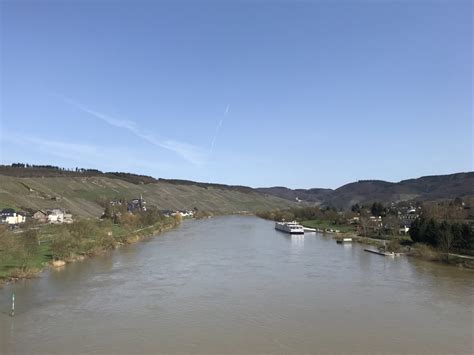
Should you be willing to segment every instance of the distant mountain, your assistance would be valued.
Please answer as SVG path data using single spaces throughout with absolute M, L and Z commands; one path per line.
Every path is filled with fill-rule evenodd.
M 349 208 L 356 203 L 365 204 L 380 201 L 385 203 L 415 200 L 424 201 L 432 200 L 449 199 L 474 195 L 474 172 L 467 172 L 448 175 L 427 176 L 415 179 L 404 180 L 397 183 L 388 182 L 379 180 L 366 180 L 347 184 L 334 190 L 326 189 L 311 189 L 303 190 L 299 189 L 295 190 L 279 187 L 256 189 L 258 191 L 290 200 L 295 200 L 296 197 L 309 202 L 315 202 L 325 205 L 329 205 L 340 208 Z
M 318 188 L 306 189 L 291 189 L 284 187 L 270 187 L 268 188 L 257 188 L 256 191 L 266 194 L 275 196 L 294 201 L 301 200 L 310 202 L 319 203 L 323 202 L 327 196 L 334 191 L 331 189 Z

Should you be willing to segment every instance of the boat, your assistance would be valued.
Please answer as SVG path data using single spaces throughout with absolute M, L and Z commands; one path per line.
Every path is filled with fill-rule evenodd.
M 275 229 L 284 232 L 291 234 L 304 234 L 304 227 L 296 222 L 297 221 L 294 221 L 290 222 L 276 222 L 275 225 Z
M 350 243 L 352 242 L 352 238 L 344 238 L 336 240 L 337 243 L 340 244 L 346 243 Z

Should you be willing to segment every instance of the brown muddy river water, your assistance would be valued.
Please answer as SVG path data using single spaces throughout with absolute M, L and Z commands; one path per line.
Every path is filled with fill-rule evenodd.
M 61 270 L 47 272 L 39 279 L 23 281 L 0 289 L 0 353 L 5 354 L 252 354 L 337 354 L 348 353 L 469 354 L 473 352 L 474 272 L 404 257 L 390 258 L 364 252 L 361 245 L 338 245 L 333 239 L 315 233 L 294 238 L 274 230 L 273 223 L 252 217 L 230 216 L 184 223 L 180 228 L 135 245 L 125 247 L 106 255 L 69 265 Z M 16 292 L 17 310 L 14 319 L 8 316 L 12 291 Z

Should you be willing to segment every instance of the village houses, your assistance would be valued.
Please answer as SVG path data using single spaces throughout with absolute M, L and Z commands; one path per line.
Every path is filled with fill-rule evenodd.
M 40 223 L 60 224 L 65 223 L 72 223 L 73 221 L 72 214 L 57 208 L 56 209 L 46 210 L 40 210 L 36 211 L 33 215 L 33 219 Z
M 14 225 L 23 223 L 27 220 L 26 219 L 25 215 L 22 213 L 17 213 L 14 209 L 8 208 L 7 209 L 3 209 L 0 213 L 0 222 L 5 224 Z

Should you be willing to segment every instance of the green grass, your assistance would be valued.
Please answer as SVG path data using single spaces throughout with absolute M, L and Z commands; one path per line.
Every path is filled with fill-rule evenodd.
M 93 255 L 115 247 L 120 244 L 129 242 L 128 237 L 133 237 L 131 241 L 137 241 L 137 236 L 142 237 L 152 235 L 155 230 L 165 230 L 175 225 L 175 219 L 157 220 L 155 224 L 143 227 L 126 227 L 108 222 L 88 220 L 77 222 L 86 224 L 62 225 L 52 225 L 48 224 L 28 227 L 38 231 L 39 247 L 32 247 L 23 236 L 27 237 L 26 232 L 20 233 L 14 233 L 3 231 L 0 240 L 4 243 L 0 245 L 0 284 L 5 280 L 11 277 L 27 277 L 34 276 L 49 262 L 53 260 L 53 246 L 52 241 L 63 235 L 66 239 L 58 239 L 67 243 L 71 243 L 71 238 L 76 238 L 77 243 L 66 244 L 70 250 L 59 249 L 60 257 L 66 261 L 73 261 L 77 257 L 81 257 L 85 255 Z M 82 230 L 84 234 L 78 237 L 76 233 Z M 107 233 L 112 232 L 112 239 Z
M 115 224 L 113 225 L 112 226 L 112 230 L 113 236 L 117 238 L 121 238 L 125 236 L 126 235 L 126 231 L 125 230 L 122 226 Z
M 0 197 L 0 210 L 7 208 L 12 208 L 16 210 L 18 210 L 18 208 L 15 204 L 11 203 L 8 202 L 1 199 L 1 195 Z
M 13 258 L 9 258 L 0 262 L 0 279 L 9 277 L 16 270 L 20 268 L 26 270 L 36 269 L 40 269 L 47 263 L 52 260 L 52 257 L 49 245 L 48 243 L 42 243 L 38 248 L 37 252 L 33 254 L 28 256 L 26 263 L 22 265 L 20 260 Z
M 311 228 L 323 229 L 324 230 L 328 229 L 339 230 L 339 231 L 344 233 L 351 232 L 356 232 L 356 228 L 352 226 L 348 225 L 339 225 L 328 222 L 330 221 L 316 220 L 304 220 L 306 221 L 301 221 L 301 224 L 306 227 Z

